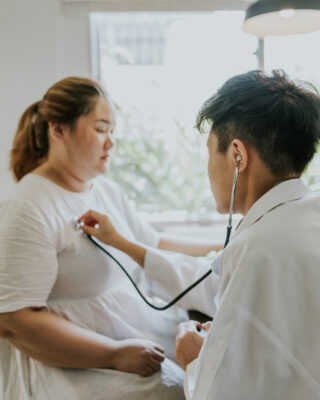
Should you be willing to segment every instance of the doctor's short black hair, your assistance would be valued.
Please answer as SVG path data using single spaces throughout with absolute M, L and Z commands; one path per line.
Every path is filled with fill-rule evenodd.
M 251 144 L 257 151 L 262 160 L 274 175 L 280 177 L 293 172 L 300 175 L 304 171 L 316 152 L 320 137 L 320 97 L 316 89 L 310 84 L 303 82 L 292 82 L 283 71 L 277 70 L 268 75 L 258 70 L 253 70 L 230 79 L 211 97 L 204 103 L 198 114 L 196 126 L 201 133 L 204 129 L 205 122 L 209 122 L 211 127 L 210 131 L 218 136 L 218 150 L 224 154 L 232 140 L 237 138 Z

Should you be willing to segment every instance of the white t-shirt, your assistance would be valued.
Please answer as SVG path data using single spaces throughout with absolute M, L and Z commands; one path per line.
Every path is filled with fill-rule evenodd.
M 17 184 L 10 200 L 3 204 L 0 211 L 0 313 L 11 312 L 27 307 L 44 307 L 80 326 L 115 339 L 138 338 L 147 338 L 155 341 L 164 346 L 169 356 L 173 357 L 174 347 L 174 339 L 178 322 L 185 319 L 185 313 L 178 309 L 173 309 L 166 312 L 158 312 L 151 309 L 140 299 L 131 284 L 116 264 L 100 250 L 91 243 L 81 231 L 74 230 L 72 219 L 80 216 L 90 209 L 107 214 L 121 235 L 132 241 L 140 242 L 147 246 L 154 247 L 158 245 L 159 237 L 156 231 L 147 223 L 141 220 L 127 198 L 118 185 L 104 178 L 95 179 L 89 191 L 81 193 L 67 191 L 43 177 L 30 173 Z M 11 362 L 10 368 L 19 376 L 23 377 L 26 371 L 25 365 L 37 366 L 38 372 L 32 387 L 40 389 L 40 381 L 45 382 L 48 377 L 48 371 L 58 370 L 47 367 L 28 357 L 28 363 L 16 361 L 23 356 L 6 342 L 2 341 L 0 349 L 2 355 L 0 363 L 3 372 Z M 126 255 L 113 248 L 106 246 L 111 252 L 137 280 L 142 269 Z M 69 395 L 68 400 L 87 398 L 99 399 L 88 387 L 88 391 L 81 389 L 81 395 L 73 397 Z M 121 383 L 113 377 L 113 384 L 109 383 L 110 395 Z M 57 380 L 61 383 L 72 372 L 67 370 L 63 377 Z M 67 386 L 66 382 L 59 388 L 67 393 Z M 25 398 L 14 392 L 15 400 Z M 25 386 L 25 381 L 22 377 L 18 385 Z M 0 397 L 9 400 L 14 398 L 2 396 L 0 384 Z M 11 394 L 8 381 L 4 386 Z M 181 377 L 180 372 L 176 372 L 177 382 Z M 48 396 L 52 386 L 48 380 Z M 64 374 L 59 369 L 59 376 Z M 72 386 L 77 384 L 72 379 Z

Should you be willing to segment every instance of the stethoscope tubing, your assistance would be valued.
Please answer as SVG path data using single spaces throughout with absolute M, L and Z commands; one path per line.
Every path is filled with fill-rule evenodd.
M 110 257 L 113 261 L 117 263 L 117 264 L 125 274 L 132 284 L 138 293 L 147 305 L 156 310 L 162 311 L 167 309 L 171 307 L 176 303 L 190 291 L 208 276 L 212 273 L 211 269 L 205 274 L 196 281 L 177 296 L 171 301 L 167 304 L 163 306 L 157 306 L 150 302 L 143 294 L 128 272 L 116 258 L 107 250 L 100 245 L 91 235 L 87 235 L 90 241 L 92 242 L 100 249 Z
M 163 306 L 157 306 L 149 301 L 142 293 L 139 288 L 125 268 L 113 255 L 96 241 L 92 236 L 87 234 L 88 239 L 96 246 L 111 258 L 121 269 L 125 274 L 132 284 L 140 296 L 147 305 L 152 308 L 156 310 L 161 311 L 165 310 L 171 307 L 175 304 L 195 287 L 198 285 L 212 273 L 212 269 L 208 270 L 205 274 L 184 290 L 177 296 L 167 304 Z M 224 245 L 224 249 L 228 245 L 230 238 L 232 230 L 232 218 L 234 201 L 235 193 L 239 170 L 237 165 L 234 176 L 230 202 L 229 215 L 227 229 L 226 237 Z

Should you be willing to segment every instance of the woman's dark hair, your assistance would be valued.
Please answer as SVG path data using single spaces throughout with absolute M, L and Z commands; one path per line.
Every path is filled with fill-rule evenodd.
M 300 175 L 305 169 L 317 150 L 320 136 L 320 97 L 316 89 L 310 84 L 290 81 L 283 71 L 275 71 L 269 76 L 257 69 L 231 78 L 210 98 L 205 102 L 198 114 L 196 127 L 203 132 L 204 123 L 208 121 L 211 125 L 211 131 L 218 136 L 218 150 L 224 154 L 232 140 L 238 138 L 252 145 L 257 151 L 261 159 L 275 176 L 282 176 L 293 172 Z
M 54 122 L 66 124 L 72 131 L 75 127 L 78 119 L 81 116 L 89 114 L 93 109 L 99 96 L 107 97 L 106 93 L 98 83 L 90 79 L 74 77 L 68 77 L 56 83 L 47 91 L 42 100 L 35 103 L 26 109 L 19 121 L 11 152 L 10 167 L 17 181 L 40 165 L 46 157 L 49 150 L 48 127 L 48 122 Z

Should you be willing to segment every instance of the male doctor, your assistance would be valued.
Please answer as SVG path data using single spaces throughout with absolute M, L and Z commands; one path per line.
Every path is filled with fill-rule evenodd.
M 197 127 L 202 130 L 204 122 L 210 122 L 211 127 L 208 142 L 209 159 L 208 170 L 212 190 L 219 213 L 229 213 L 231 191 L 237 178 L 233 211 L 242 214 L 243 218 L 234 233 L 230 242 L 212 266 L 213 273 L 179 303 L 184 307 L 197 309 L 213 316 L 214 322 L 203 325 L 193 321 L 181 325 L 177 336 L 176 359 L 185 370 L 185 394 L 187 399 L 202 400 L 315 400 L 320 398 L 320 196 L 313 193 L 300 178 L 316 151 L 320 136 L 320 97 L 315 91 L 292 82 L 281 72 L 274 72 L 269 76 L 259 71 L 251 71 L 228 80 L 215 95 L 206 101 L 198 114 Z M 99 227 L 93 228 L 85 223 L 82 229 L 103 241 L 129 254 L 144 268 L 155 294 L 169 300 L 209 269 L 195 258 L 143 248 L 139 244 L 126 241 L 112 226 L 106 217 L 90 211 L 83 218 L 84 223 L 92 219 L 99 222 Z

